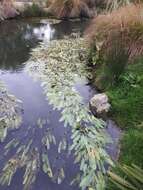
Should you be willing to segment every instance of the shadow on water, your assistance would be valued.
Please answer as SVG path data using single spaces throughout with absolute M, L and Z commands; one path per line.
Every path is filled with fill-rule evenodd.
M 71 22 L 63 21 L 57 24 L 50 25 L 45 19 L 41 20 L 29 20 L 28 21 L 22 20 L 24 21 L 17 20 L 5 21 L 4 23 L 0 24 L 0 32 L 1 30 L 0 37 L 0 68 L 1 70 L 12 71 L 17 71 L 22 69 L 23 67 L 22 63 L 26 61 L 29 57 L 29 55 L 30 49 L 35 47 L 40 41 L 47 40 L 47 41 L 51 39 L 51 38 L 55 39 L 59 39 L 66 35 L 69 35 L 74 32 L 81 30 L 81 32 L 84 30 L 85 26 L 85 21 L 79 22 Z
M 24 71 L 25 66 L 23 63 L 28 60 L 30 53 L 30 49 L 38 45 L 39 42 L 43 41 L 47 41 L 54 39 L 62 39 L 65 35 L 69 35 L 74 32 L 80 32 L 82 33 L 88 22 L 84 21 L 80 22 L 73 22 L 63 21 L 57 24 L 53 24 L 46 20 L 35 20 L 15 20 L 7 21 L 0 25 L 0 79 L 6 83 L 8 90 L 23 102 L 23 108 L 24 112 L 22 116 L 23 118 L 23 122 L 21 126 L 18 130 L 10 131 L 4 143 L 0 144 L 0 163 L 1 161 L 0 168 L 2 168 L 5 162 L 15 154 L 16 150 L 10 151 L 6 157 L 3 157 L 4 151 L 4 146 L 13 138 L 17 138 L 21 144 L 27 144 L 31 138 L 33 140 L 32 147 L 38 147 L 40 152 L 45 151 L 45 147 L 41 145 L 41 140 L 48 127 L 52 131 L 56 138 L 58 143 L 66 134 L 67 141 L 70 141 L 69 134 L 70 136 L 70 132 L 65 130 L 62 123 L 59 122 L 60 112 L 54 110 L 48 103 L 45 99 L 42 88 L 40 86 L 40 82 L 34 82 Z M 57 153 L 57 147 L 51 144 L 51 148 L 48 152 L 49 158 L 53 163 L 52 167 L 55 172 L 59 167 L 64 167 L 65 171 L 66 177 L 63 182 L 59 185 L 55 183 L 50 179 L 40 170 L 34 186 L 32 186 L 32 190 L 78 190 L 78 187 L 74 186 L 69 186 L 71 180 L 76 174 L 78 170 L 78 166 L 73 165 L 73 156 L 67 157 L 67 152 L 63 152 L 60 156 Z M 24 172 L 23 170 L 18 170 L 15 175 L 10 186 L 8 187 L 4 187 L 0 186 L 0 190 L 22 190 L 22 180 Z M 86 104 L 89 100 L 95 92 L 91 87 L 84 84 L 77 84 L 76 87 L 84 98 Z M 118 143 L 119 131 L 112 127 L 114 125 L 110 122 L 108 130 L 116 142 L 117 143 L 108 150 L 115 159 L 117 153 L 117 147 Z M 40 130 L 37 126 L 37 122 L 40 117 L 44 120 L 48 120 Z

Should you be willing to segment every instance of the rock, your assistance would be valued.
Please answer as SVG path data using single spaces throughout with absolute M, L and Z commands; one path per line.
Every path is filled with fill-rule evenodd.
M 109 110 L 111 106 L 109 102 L 108 97 L 105 93 L 102 93 L 98 94 L 92 97 L 90 101 L 90 108 L 94 115 L 101 117 L 102 117 L 104 118 Z

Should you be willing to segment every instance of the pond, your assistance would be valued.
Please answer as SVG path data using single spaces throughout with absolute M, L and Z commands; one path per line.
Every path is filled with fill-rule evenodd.
M 35 147 L 37 148 L 40 155 L 42 151 L 45 151 L 45 146 L 41 145 L 41 140 L 46 133 L 49 132 L 55 136 L 56 142 L 60 142 L 61 139 L 66 139 L 66 141 L 70 143 L 70 133 L 69 129 L 65 129 L 62 122 L 59 122 L 61 114 L 60 111 L 53 110 L 53 108 L 46 99 L 39 81 L 34 81 L 25 71 L 25 62 L 30 58 L 30 50 L 35 47 L 41 42 L 43 41 L 47 43 L 52 40 L 58 40 L 77 32 L 82 34 L 88 23 L 88 21 L 60 21 L 54 22 L 50 20 L 42 19 L 30 19 L 26 20 L 10 20 L 0 24 L 0 28 L 1 32 L 0 37 L 0 78 L 6 85 L 8 91 L 22 101 L 22 125 L 17 129 L 9 131 L 5 141 L 0 144 L 0 169 L 1 171 L 7 161 L 15 156 L 18 147 L 23 145 Z M 47 175 L 43 173 L 41 168 L 38 169 L 37 176 L 34 183 L 30 186 L 26 187 L 25 190 L 47 190 L 45 189 L 54 190 L 73 190 L 79 189 L 78 186 L 69 186 L 70 183 L 77 173 L 79 169 L 77 165 L 74 164 L 74 158 L 72 155 L 68 156 L 67 151 L 64 151 L 60 154 L 57 153 L 57 146 L 53 142 L 48 153 L 48 157 L 51 162 L 52 159 L 51 167 L 53 168 L 55 175 L 55 179 L 51 180 Z M 118 156 L 118 144 L 120 132 L 112 121 L 109 120 L 107 130 L 112 137 L 114 143 L 106 148 L 114 160 Z M 15 174 L 9 186 L 0 186 L 0 190 L 18 190 L 23 189 L 22 181 L 25 170 L 22 169 L 18 169 Z M 76 88 L 83 98 L 86 105 L 92 96 L 97 93 L 95 89 L 83 82 L 76 84 Z M 5 145 L 13 139 L 18 140 L 18 145 L 5 154 Z M 55 183 L 60 181 L 57 176 L 63 167 L 66 178 L 63 177 L 63 181 L 59 184 Z

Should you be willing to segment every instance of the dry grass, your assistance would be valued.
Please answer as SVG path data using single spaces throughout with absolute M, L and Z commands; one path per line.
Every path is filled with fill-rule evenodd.
M 0 3 L 0 20 L 7 19 L 5 18 L 10 18 L 16 16 L 17 12 L 13 6 L 12 1 L 13 0 L 2 0 Z
M 94 13 L 94 7 L 95 1 L 93 0 L 51 0 L 47 2 L 49 3 L 48 4 L 49 12 L 55 16 L 61 18 L 70 18 L 83 16 L 88 17 L 92 17 Z
M 143 5 L 141 4 L 133 5 L 135 4 L 130 4 L 130 5 L 123 7 L 119 8 L 119 9 L 112 12 L 101 15 L 100 15 L 94 19 L 93 20 L 90 26 L 87 30 L 86 32 L 86 36 L 88 40 L 90 45 L 94 42 L 103 42 L 99 44 L 103 45 L 102 46 L 102 50 L 109 51 L 110 47 L 112 47 L 112 44 L 114 39 L 118 40 L 118 43 L 122 43 L 125 48 L 128 52 L 130 58 L 143 54 Z

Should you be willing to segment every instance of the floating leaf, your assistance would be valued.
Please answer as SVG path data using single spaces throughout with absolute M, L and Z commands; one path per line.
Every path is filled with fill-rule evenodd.
M 87 59 L 87 51 L 85 41 L 81 38 L 76 39 L 72 39 L 54 40 L 47 45 L 43 43 L 37 48 L 32 52 L 30 60 L 29 59 L 27 63 L 26 70 L 35 78 L 41 80 L 43 89 L 46 96 L 49 102 L 53 107 L 54 109 L 61 110 L 61 117 L 60 121 L 64 124 L 65 127 L 72 127 L 72 144 L 69 151 L 73 151 L 77 162 L 79 162 L 81 171 L 80 181 L 81 181 L 80 185 L 83 190 L 89 187 L 94 187 L 94 189 L 99 189 L 103 183 L 99 183 L 97 182 L 104 181 L 101 175 L 98 175 L 97 170 L 97 166 L 101 173 L 105 173 L 105 168 L 102 166 L 106 163 L 110 165 L 112 162 L 109 155 L 106 153 L 105 148 L 106 145 L 109 141 L 105 132 L 102 130 L 104 126 L 104 122 L 99 119 L 95 118 L 91 113 L 89 109 L 84 103 L 82 98 L 75 88 L 75 84 L 89 76 L 88 68 L 86 67 Z M 58 152 L 60 153 L 67 148 L 67 143 L 65 139 L 62 139 L 59 144 L 58 148 Z M 49 145 L 52 140 L 51 136 L 48 136 Z M 61 178 L 59 176 L 58 182 L 61 182 Z M 81 59 L 81 54 L 82 56 L 82 62 Z M 96 180 L 97 177 L 98 181 Z
M 51 179 L 53 176 L 53 175 L 51 167 L 49 162 L 48 155 L 44 153 L 42 155 L 43 169 L 43 170 Z

